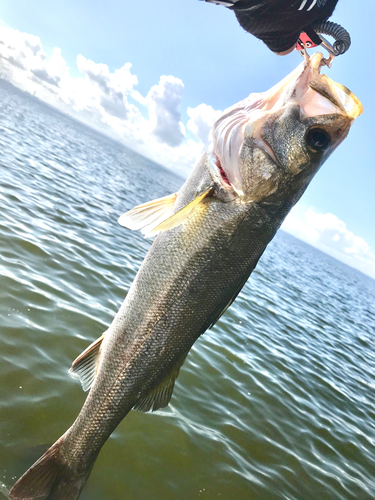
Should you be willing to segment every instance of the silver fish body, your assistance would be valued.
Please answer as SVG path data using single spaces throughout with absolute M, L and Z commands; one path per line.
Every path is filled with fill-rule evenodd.
M 121 307 L 95 352 L 95 378 L 87 398 L 76 420 L 70 428 L 15 484 L 9 494 L 12 500 L 43 498 L 58 500 L 73 500 L 78 498 L 102 446 L 116 427 L 131 409 L 154 410 L 168 403 L 180 367 L 196 339 L 214 324 L 236 297 L 287 214 L 301 196 L 318 169 L 332 151 L 345 137 L 354 119 L 361 111 L 359 101 L 347 91 L 344 96 L 318 75 L 323 57 L 317 56 L 267 93 L 254 96 L 229 109 L 214 125 L 213 142 L 174 199 L 168 218 L 177 223 L 166 230 L 161 230 L 146 257 Z M 84 358 L 91 367 L 94 356 L 89 353 Z M 150 208 L 144 207 L 137 212 L 143 216 Z M 186 210 L 197 199 L 201 200 L 192 209 Z

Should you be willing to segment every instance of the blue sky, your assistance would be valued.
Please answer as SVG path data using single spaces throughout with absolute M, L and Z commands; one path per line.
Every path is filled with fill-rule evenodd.
M 0 70 L 8 74 L 15 84 L 37 94 L 42 99 L 123 141 L 140 152 L 178 171 L 187 172 L 202 149 L 210 122 L 222 110 L 254 92 L 267 90 L 297 66 L 302 59 L 297 52 L 285 57 L 275 56 L 259 41 L 241 29 L 232 12 L 225 8 L 196 0 L 90 1 L 66 0 L 62 2 L 14 0 L 2 0 L 0 12 L 1 28 L 10 28 L 2 33 L 0 57 L 5 47 L 13 52 L 0 59 Z M 372 51 L 372 33 L 375 10 L 375 2 L 354 3 L 349 0 L 340 0 L 332 19 L 346 27 L 352 36 L 352 46 L 347 54 L 336 59 L 328 73 L 331 78 L 349 87 L 364 104 L 364 114 L 356 121 L 347 139 L 326 163 L 311 184 L 285 228 L 294 234 L 348 263 L 375 277 L 375 169 L 373 165 L 374 70 Z M 35 53 L 28 55 L 31 44 Z M 36 37 L 32 43 L 27 35 Z

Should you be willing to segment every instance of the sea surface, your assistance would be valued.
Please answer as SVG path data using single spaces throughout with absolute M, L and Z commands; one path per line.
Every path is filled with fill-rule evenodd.
M 80 499 L 87 500 L 374 500 L 375 496 L 375 281 L 281 231 L 267 249 L 241 294 L 219 322 L 196 342 L 181 370 L 169 408 L 150 415 L 131 411 L 104 446 Z M 138 232 L 132 232 L 117 225 L 118 216 L 135 205 L 177 191 L 183 179 L 4 83 L 0 83 L 0 480 L 3 493 L 72 423 L 86 398 L 78 382 L 67 373 L 73 359 L 108 327 L 124 298 L 151 243 Z

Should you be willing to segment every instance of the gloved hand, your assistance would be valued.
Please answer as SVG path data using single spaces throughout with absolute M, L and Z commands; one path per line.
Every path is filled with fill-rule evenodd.
M 328 19 L 332 14 L 337 4 L 338 0 L 206 0 L 204 1 L 223 5 L 234 11 L 237 18 L 243 29 L 260 39 L 274 52 L 283 55 L 291 52 L 294 48 L 301 32 L 306 28 L 310 27 L 314 22 Z

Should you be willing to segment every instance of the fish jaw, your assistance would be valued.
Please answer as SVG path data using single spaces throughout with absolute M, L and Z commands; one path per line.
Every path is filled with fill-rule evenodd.
M 294 71 L 273 87 L 264 93 L 254 94 L 226 110 L 213 126 L 213 140 L 210 152 L 210 168 L 214 177 L 220 181 L 223 189 L 234 192 L 244 201 L 256 201 L 272 193 L 277 187 L 279 175 L 286 172 L 296 175 L 309 165 L 315 173 L 318 168 L 346 136 L 352 123 L 362 112 L 362 106 L 359 100 L 345 87 L 333 81 L 319 71 L 327 63 L 321 53 L 317 53 L 312 57 L 299 65 Z M 305 135 L 313 126 L 325 128 L 331 139 L 330 144 L 322 156 L 314 155 L 305 147 L 306 139 Z M 284 136 L 279 138 L 284 147 L 279 147 L 272 139 L 270 128 L 292 119 L 302 124 L 300 132 L 296 134 L 297 128 L 287 131 L 288 127 L 284 127 Z M 258 167 L 253 165 L 249 172 L 249 151 L 253 158 L 257 148 Z M 258 181 L 254 182 L 254 167 L 258 175 Z M 265 163 L 268 165 L 262 177 L 261 171 Z M 289 153 L 293 149 L 294 153 L 293 159 Z M 293 144 L 290 148 L 285 147 L 287 143 Z M 249 176 L 253 176 L 253 181 L 249 183 Z M 260 181 L 259 190 L 255 184 Z M 272 185 L 266 187 L 267 182 Z M 304 134 L 300 133 L 303 128 Z

